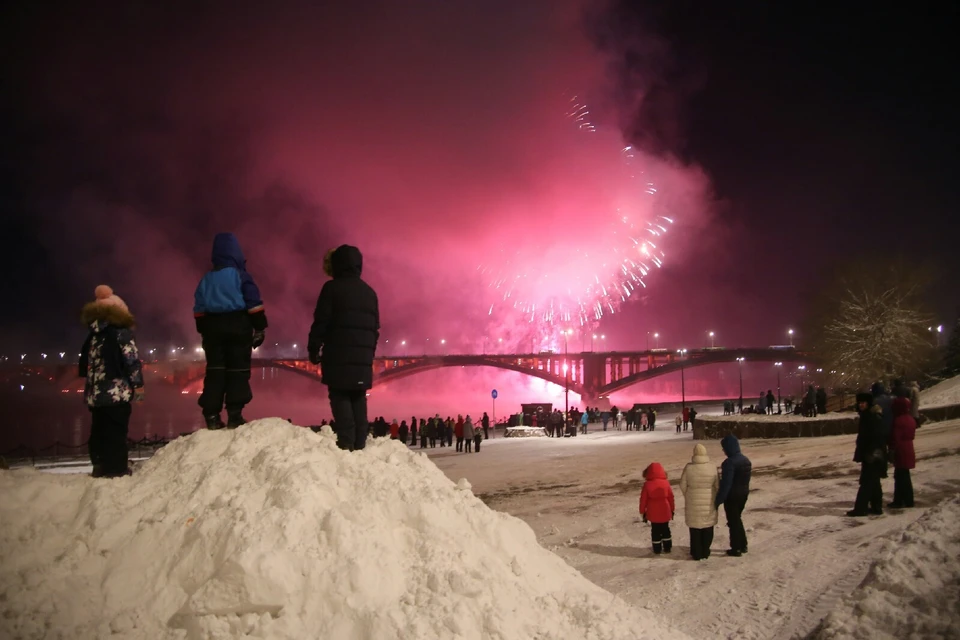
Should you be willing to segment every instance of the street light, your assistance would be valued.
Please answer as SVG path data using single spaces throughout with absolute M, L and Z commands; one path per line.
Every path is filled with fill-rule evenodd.
M 595 351 L 594 350 L 594 342 L 597 338 L 598 337 L 597 334 L 592 334 L 591 341 L 591 352 Z
M 654 333 L 656 348 L 659 349 L 659 333 Z
M 441 339 L 441 343 L 442 351 L 444 355 L 446 354 L 445 345 L 445 339 Z
M 685 410 L 685 373 L 684 369 L 685 355 L 687 353 L 687 349 L 683 348 L 682 349 L 678 349 L 677 353 L 680 354 L 681 372 L 681 381 L 682 403 L 682 411 Z
M 405 348 L 406 344 L 406 340 L 402 340 L 401 343 L 401 347 L 402 347 L 401 351 L 401 355 L 405 356 L 406 354 L 406 350 Z
M 568 337 L 572 332 L 571 328 L 561 332 L 564 334 L 564 360 L 563 369 L 565 381 L 565 402 L 564 425 L 564 431 L 566 431 L 566 425 L 569 414 L 569 369 L 567 361 L 568 349 Z
M 710 330 L 709 335 L 711 342 L 711 348 L 715 348 L 715 334 L 712 330 L 711 332 Z
M 778 391 L 777 395 L 778 407 L 778 415 L 781 411 L 781 390 L 780 373 L 780 369 L 784 364 L 781 362 L 775 362 L 774 365 L 776 367 L 777 375 L 777 387 Z
M 804 395 L 803 384 L 803 373 L 806 369 L 805 365 L 799 365 L 798 368 L 800 380 L 800 400 L 802 401 Z
M 743 404 L 743 397 L 742 368 L 742 364 L 746 359 L 743 357 L 739 357 L 736 359 L 738 363 L 739 383 L 739 401 L 738 405 L 739 413 L 742 414 Z
M 794 330 L 789 328 L 788 333 L 788 334 L 790 342 L 790 346 L 794 346 L 794 340 L 793 335 L 794 337 Z

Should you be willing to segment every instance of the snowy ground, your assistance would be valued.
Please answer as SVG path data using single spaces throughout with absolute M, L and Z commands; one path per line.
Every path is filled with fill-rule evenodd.
M 926 408 L 960 404 L 960 375 L 946 380 L 928 389 L 921 392 L 921 409 Z
M 744 441 L 743 448 L 754 464 L 753 490 L 744 516 L 750 545 L 748 555 L 738 559 L 722 556 L 729 543 L 723 515 L 715 533 L 714 554 L 707 562 L 692 562 L 688 556 L 689 534 L 682 521 L 683 499 L 677 487 L 677 520 L 673 521 L 674 554 L 655 558 L 650 550 L 649 527 L 640 522 L 637 511 L 642 469 L 653 460 L 663 463 L 674 484 L 692 453 L 691 433 L 675 434 L 673 428 L 647 432 L 596 432 L 573 439 L 529 439 L 484 442 L 481 454 L 459 454 L 434 449 L 430 458 L 453 480 L 466 477 L 487 504 L 523 519 L 534 529 L 541 544 L 554 551 L 593 582 L 639 607 L 653 610 L 695 638 L 805 638 L 845 595 L 854 591 L 884 547 L 933 506 L 960 493 L 960 421 L 925 425 L 917 434 L 918 467 L 913 474 L 917 507 L 863 520 L 844 517 L 856 494 L 858 466 L 851 462 L 855 436 Z M 718 441 L 706 441 L 709 454 L 719 467 L 723 458 Z M 886 501 L 892 498 L 892 477 L 883 481 Z M 960 617 L 954 608 L 955 627 L 960 630 Z
M 761 422 L 784 423 L 791 423 L 808 421 L 812 420 L 812 418 L 790 413 L 786 413 L 778 415 L 754 414 L 749 414 L 722 416 L 711 416 L 711 419 L 734 422 Z M 850 420 L 853 414 L 849 413 L 830 412 L 825 414 L 817 414 L 816 420 Z

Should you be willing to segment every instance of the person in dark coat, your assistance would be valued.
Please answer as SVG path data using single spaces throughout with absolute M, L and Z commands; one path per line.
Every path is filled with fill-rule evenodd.
M 846 512 L 849 517 L 862 517 L 871 513 L 877 515 L 883 514 L 881 478 L 885 472 L 887 463 L 886 439 L 882 422 L 882 408 L 874 403 L 872 393 L 858 393 L 856 397 L 859 415 L 859 422 L 854 457 L 854 461 L 861 464 L 859 487 L 853 510 Z
M 372 387 L 373 375 L 372 365 L 380 333 L 379 304 L 377 294 L 362 278 L 362 256 L 359 249 L 350 245 L 341 245 L 331 255 L 330 263 L 332 278 L 324 284 L 318 299 L 308 340 L 308 350 L 310 361 L 321 366 L 322 381 L 328 388 L 332 413 L 338 425 L 337 446 L 345 450 L 360 450 L 364 448 L 368 432 L 366 392 Z
M 127 440 L 129 420 L 132 412 L 131 402 L 142 402 L 144 382 L 141 364 L 133 332 L 134 319 L 124 301 L 106 284 L 96 287 L 96 300 L 84 306 L 80 319 L 88 328 L 88 334 L 80 351 L 79 376 L 85 379 L 84 398 L 90 412 L 92 420 L 88 449 L 95 477 L 117 477 L 129 474 Z
M 766 402 L 767 414 L 775 414 L 775 408 L 777 405 L 776 398 L 772 392 L 772 390 L 768 390 L 765 398 Z
M 894 421 L 889 443 L 894 465 L 894 499 L 888 506 L 892 508 L 912 508 L 914 504 L 914 496 L 910 470 L 915 468 L 916 459 L 915 455 L 914 442 L 917 425 L 912 413 L 911 401 L 905 397 L 900 396 L 895 399 L 892 407 L 894 415 Z
M 407 444 L 407 441 L 409 430 L 408 426 L 405 420 L 402 420 L 399 427 L 399 431 L 398 436 L 400 441 L 405 445 Z
M 490 419 L 486 412 L 484 412 L 482 417 L 481 422 L 483 433 L 483 439 L 488 439 L 489 435 Z
M 816 402 L 817 410 L 819 414 L 823 414 L 827 413 L 827 394 L 825 390 L 821 387 L 816 390 Z
M 716 508 L 723 504 L 730 536 L 730 548 L 727 552 L 728 556 L 739 557 L 748 551 L 748 544 L 742 518 L 742 514 L 749 495 L 752 470 L 752 463 L 741 451 L 738 439 L 732 434 L 724 437 L 721 441 L 721 448 L 727 456 L 721 466 L 721 476 L 719 488 L 714 503 Z
M 213 270 L 204 275 L 195 291 L 194 313 L 197 330 L 201 335 L 206 364 L 203 391 L 198 402 L 202 410 L 207 428 L 218 429 L 224 426 L 220 415 L 225 405 L 227 412 L 227 428 L 234 428 L 245 423 L 241 410 L 252 400 L 252 392 L 249 384 L 252 352 L 263 343 L 268 323 L 259 289 L 246 269 L 246 261 L 236 237 L 231 233 L 219 233 L 214 238 L 212 252 Z

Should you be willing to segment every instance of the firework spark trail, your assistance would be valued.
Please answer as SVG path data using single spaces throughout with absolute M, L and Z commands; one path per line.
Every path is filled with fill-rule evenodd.
M 628 197 L 600 215 L 585 211 L 583 215 L 583 228 L 576 231 L 578 242 L 575 248 L 560 240 L 553 246 L 539 239 L 518 243 L 523 246 L 501 249 L 495 263 L 481 264 L 478 268 L 496 297 L 488 308 L 488 316 L 509 313 L 519 315 L 528 323 L 532 334 L 548 340 L 567 329 L 591 330 L 606 314 L 613 314 L 647 287 L 647 279 L 664 264 L 663 238 L 675 220 L 659 210 L 657 185 L 646 174 L 642 165 L 643 159 L 631 145 L 620 148 L 622 183 L 626 185 Z M 579 133 L 596 134 L 598 129 L 590 119 L 590 108 L 577 96 L 572 96 L 565 115 Z

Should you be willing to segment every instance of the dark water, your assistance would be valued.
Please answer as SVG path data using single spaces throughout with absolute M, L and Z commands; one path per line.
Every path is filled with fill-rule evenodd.
M 55 446 L 59 455 L 68 455 L 72 449 L 85 444 L 89 437 L 90 415 L 83 400 L 80 380 L 54 381 L 33 379 L 27 380 L 7 380 L 0 390 L 0 405 L 2 412 L 0 423 L 0 455 L 13 456 L 18 447 L 38 451 L 43 455 L 53 455 Z M 325 388 L 314 381 L 266 369 L 257 371 L 252 382 L 255 398 L 245 412 L 249 418 L 276 416 L 294 419 L 299 424 L 318 424 L 329 413 Z M 158 437 L 169 440 L 201 428 L 203 420 L 197 401 L 199 396 L 193 388 L 187 393 L 167 381 L 147 379 L 146 384 L 146 400 L 141 404 L 134 404 L 128 437 L 135 440 Z

